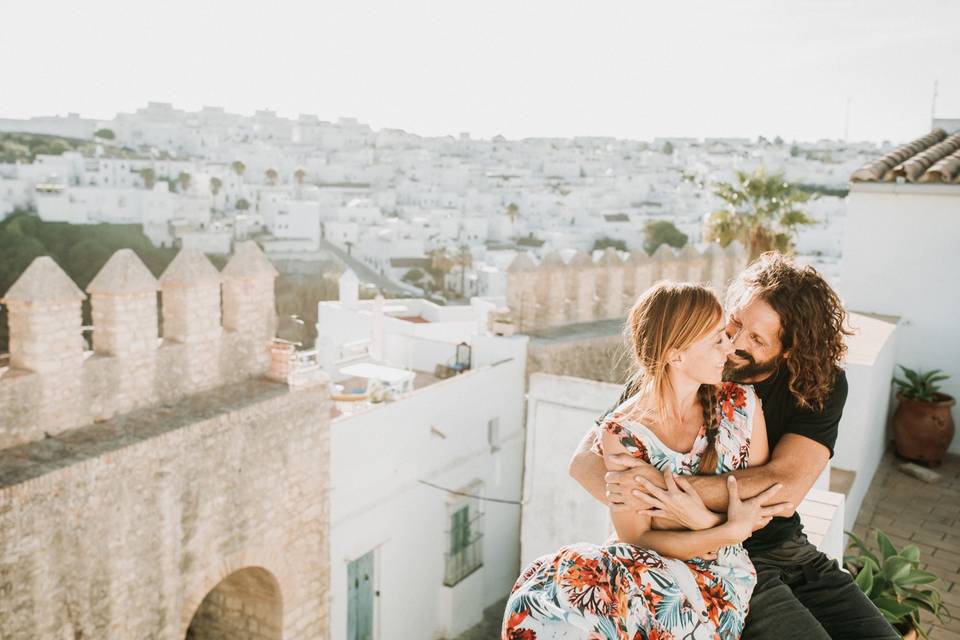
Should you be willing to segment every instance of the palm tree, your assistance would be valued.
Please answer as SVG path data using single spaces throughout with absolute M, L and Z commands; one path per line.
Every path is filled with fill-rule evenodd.
M 211 177 L 209 182 L 210 190 L 214 197 L 217 196 L 222 186 L 222 182 L 217 176 Z
M 464 244 L 460 246 L 458 253 L 453 258 L 453 263 L 461 268 L 461 295 L 466 296 L 465 283 L 465 275 L 467 268 L 472 267 L 472 254 L 468 245 Z
M 191 181 L 191 175 L 186 172 L 180 172 L 177 178 L 178 188 L 179 191 L 185 193 L 189 189 Z
M 268 168 L 265 173 L 267 182 L 267 184 L 271 186 L 275 185 L 278 178 L 278 174 L 276 170 L 272 168 Z
M 302 185 L 305 178 L 306 174 L 305 170 L 299 167 L 294 174 L 295 179 L 298 185 Z
M 236 160 L 231 165 L 232 169 L 237 175 L 242 177 L 246 169 L 245 165 L 242 161 Z
M 507 206 L 506 210 L 506 214 L 509 218 L 512 225 L 514 223 L 519 214 L 519 208 L 516 204 L 511 202 Z
M 797 206 L 808 201 L 810 196 L 793 185 L 786 182 L 782 173 L 767 175 L 761 166 L 752 174 L 736 171 L 737 184 L 719 183 L 714 193 L 726 203 L 725 207 L 708 215 L 705 223 L 704 234 L 705 240 L 718 243 L 724 247 L 734 240 L 742 242 L 748 249 L 748 262 L 766 251 L 775 250 L 786 253 L 793 249 L 795 236 L 800 225 L 816 224 L 815 220 Z
M 237 210 L 244 211 L 248 210 L 250 206 L 248 201 L 244 198 L 239 198 L 235 205 Z
M 448 253 L 446 248 L 441 246 L 431 250 L 428 254 L 430 261 L 430 272 L 441 291 L 445 291 L 445 277 L 452 269 L 454 265 L 453 259 Z

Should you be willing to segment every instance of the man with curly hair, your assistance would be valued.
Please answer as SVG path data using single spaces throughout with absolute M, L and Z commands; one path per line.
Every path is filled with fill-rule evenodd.
M 735 348 L 724 371 L 727 380 L 754 385 L 766 422 L 771 455 L 767 464 L 735 471 L 741 497 L 752 497 L 778 483 L 782 487 L 769 508 L 770 521 L 744 543 L 758 574 L 743 635 L 746 640 L 800 639 L 896 639 L 900 636 L 841 568 L 806 539 L 796 509 L 832 457 L 848 387 L 840 362 L 845 354 L 846 314 L 837 295 L 814 268 L 797 266 L 777 253 L 765 253 L 752 263 L 729 287 L 726 300 L 727 330 Z M 581 442 L 571 462 L 569 473 L 599 500 L 615 509 L 629 510 L 686 524 L 683 504 L 689 504 L 688 492 L 696 492 L 709 509 L 721 514 L 727 507 L 726 475 L 687 476 L 688 484 L 668 490 L 659 471 L 625 454 L 619 462 L 629 470 L 608 473 L 603 459 L 592 450 L 596 433 L 592 428 Z M 618 406 L 635 391 L 627 388 L 614 407 Z

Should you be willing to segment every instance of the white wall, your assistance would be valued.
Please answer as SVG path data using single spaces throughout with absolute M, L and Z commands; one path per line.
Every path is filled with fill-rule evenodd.
M 451 620 L 463 626 L 479 621 L 483 609 L 507 595 L 519 572 L 520 505 L 483 502 L 483 567 L 454 588 L 444 587 L 444 551 L 450 547 L 447 538 L 449 493 L 418 483 L 420 479 L 455 490 L 480 479 L 484 496 L 519 501 L 523 466 L 522 394 L 526 339 L 506 345 L 521 354 L 518 359 L 479 369 L 427 386 L 396 402 L 387 403 L 360 414 L 337 418 L 331 423 L 330 494 L 331 638 L 346 638 L 347 563 L 375 549 L 375 587 L 380 595 L 374 599 L 375 638 L 381 640 L 452 637 L 461 630 L 448 628 Z M 487 420 L 499 416 L 501 439 L 499 452 L 492 452 L 487 440 Z M 455 597 L 464 589 L 482 594 L 480 598 Z M 456 602 L 457 612 L 447 609 Z
M 893 374 L 898 329 L 894 323 L 857 314 L 851 314 L 850 323 L 857 333 L 848 339 L 848 353 L 844 364 L 849 388 L 848 397 L 839 427 L 832 467 L 856 472 L 854 481 L 845 498 L 845 523 L 854 522 L 890 439 L 888 425 L 891 394 L 890 380 Z
M 602 543 L 610 533 L 608 509 L 588 494 L 568 473 L 569 461 L 580 440 L 599 415 L 617 400 L 622 390 L 622 386 L 575 378 L 534 372 L 529 381 L 526 424 L 527 446 L 525 465 L 524 496 L 521 531 L 521 561 L 524 566 L 540 555 L 554 552 L 561 546 L 577 542 Z
M 960 314 L 960 185 L 854 183 L 847 199 L 847 218 L 839 287 L 846 306 L 852 310 L 899 316 L 896 362 L 913 369 L 943 369 L 951 378 L 943 383 L 943 391 L 960 399 L 960 332 L 956 329 Z M 949 450 L 960 453 L 959 432 Z M 954 406 L 954 421 L 960 423 L 960 408 Z

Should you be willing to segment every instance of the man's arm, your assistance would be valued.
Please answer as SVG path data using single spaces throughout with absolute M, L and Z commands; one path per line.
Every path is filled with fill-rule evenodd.
M 790 433 L 783 436 L 773 451 L 768 464 L 756 467 L 751 467 L 733 472 L 736 477 L 743 497 L 755 497 L 773 484 L 781 484 L 782 488 L 775 498 L 776 502 L 787 502 L 793 507 L 778 514 L 783 517 L 790 517 L 817 479 L 829 460 L 830 452 L 825 446 L 804 436 Z M 724 475 L 718 476 L 692 476 L 687 478 L 708 508 L 714 511 L 726 510 L 727 496 Z
M 753 496 L 771 483 L 779 483 L 784 486 L 777 496 L 777 500 L 784 500 L 793 506 L 790 510 L 776 515 L 790 516 L 806 496 L 832 455 L 839 425 L 848 392 L 848 385 L 844 371 L 839 371 L 834 386 L 821 411 L 809 410 L 800 412 L 791 419 L 766 465 L 735 471 L 743 496 Z M 723 509 L 724 501 L 723 485 L 714 478 L 697 477 L 690 479 L 706 505 L 713 510 Z
M 604 505 L 609 503 L 606 494 L 606 482 L 604 478 L 607 469 L 602 456 L 598 455 L 591 450 L 597 439 L 596 429 L 589 429 L 582 439 L 574 453 L 569 465 L 569 472 L 572 477 L 583 486 L 588 493 Z
M 581 484 L 588 493 L 604 505 L 611 504 L 607 496 L 605 476 L 607 469 L 602 456 L 592 450 L 598 442 L 598 431 L 590 428 L 579 443 L 570 461 L 568 471 L 571 477 Z M 608 415 L 630 397 L 632 390 L 631 386 L 628 382 L 615 404 L 602 413 L 595 421 L 595 425 L 599 426 Z M 625 468 L 634 466 L 637 462 L 632 460 L 626 463 Z

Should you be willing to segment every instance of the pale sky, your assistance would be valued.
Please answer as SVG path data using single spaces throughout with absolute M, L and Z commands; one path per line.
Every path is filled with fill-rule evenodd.
M 849 139 L 903 141 L 929 131 L 934 81 L 939 80 L 937 116 L 960 118 L 960 2 L 927 0 L 680 1 L 526 0 L 463 2 L 455 0 L 331 1 L 84 0 L 0 0 L 3 53 L 0 65 L 0 118 L 73 113 L 104 119 L 158 99 L 189 110 L 213 104 L 244 115 L 266 107 L 288 117 L 308 112 L 326 120 L 352 115 L 376 128 L 391 127 L 430 136 L 468 131 L 475 137 L 607 135 L 643 139 L 659 136 L 774 136 L 802 140 L 843 137 L 849 103 Z

